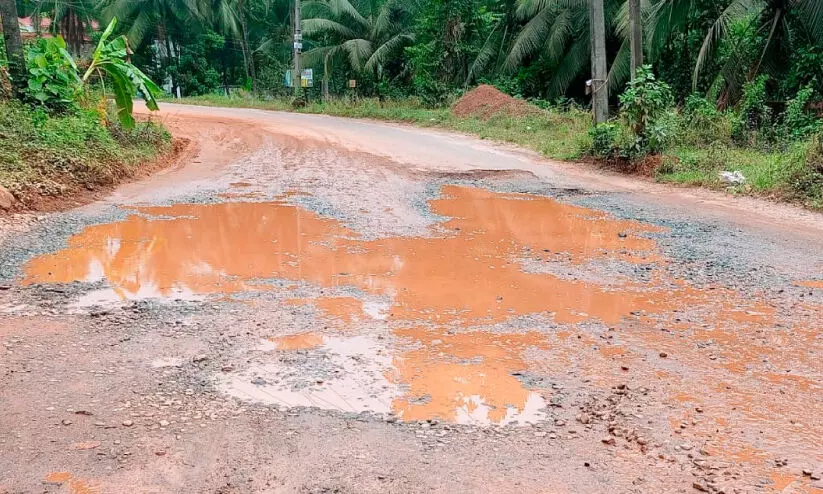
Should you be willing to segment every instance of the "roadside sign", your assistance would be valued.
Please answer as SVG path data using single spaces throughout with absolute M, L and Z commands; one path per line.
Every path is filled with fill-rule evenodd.
M 313 87 L 313 69 L 304 69 L 301 73 L 301 87 L 307 88 L 308 87 Z
M 305 88 L 309 88 L 313 87 L 313 69 L 305 69 L 301 71 L 301 78 L 300 83 L 301 87 Z M 294 88 L 294 81 L 292 75 L 294 70 L 286 70 L 284 77 L 284 83 L 285 87 Z
M 357 81 L 353 79 L 348 81 L 348 87 L 351 88 L 356 88 L 357 86 Z
M 298 50 L 302 50 L 303 46 L 302 42 L 294 42 L 294 49 Z

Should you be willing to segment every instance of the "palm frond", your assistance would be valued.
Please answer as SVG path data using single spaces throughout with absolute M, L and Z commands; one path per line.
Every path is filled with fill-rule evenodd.
M 410 34 L 398 34 L 379 46 L 372 54 L 364 65 L 364 70 L 374 71 L 381 65 L 385 64 L 390 58 L 399 49 L 414 42 L 414 35 Z
M 301 29 L 306 36 L 311 36 L 321 34 L 335 34 L 345 38 L 353 38 L 357 37 L 357 33 L 348 27 L 341 23 L 333 20 L 321 18 L 302 19 L 301 25 Z
M 565 54 L 568 43 L 582 29 L 588 30 L 588 14 L 581 16 L 579 9 L 567 9 L 558 12 L 550 29 L 550 35 L 546 41 L 545 47 L 545 51 L 549 58 L 553 62 L 558 60 Z
M 335 50 L 341 50 L 339 45 L 334 46 L 330 45 L 329 46 L 325 46 L 314 48 L 303 53 L 303 63 L 307 66 L 315 66 L 323 63 L 329 53 Z
M 485 70 L 492 59 L 496 57 L 502 47 L 500 40 L 500 29 L 506 20 L 501 19 L 494 27 L 487 38 L 469 68 L 466 83 L 468 85 L 475 80 L 479 72 Z
M 696 90 L 700 72 L 707 62 L 710 55 L 713 52 L 714 46 L 718 41 L 726 36 L 731 25 L 736 20 L 751 15 L 755 14 L 762 10 L 765 6 L 763 0 L 733 0 L 721 14 L 710 29 L 704 40 L 703 44 L 698 55 L 694 70 L 693 79 L 693 86 Z
M 371 41 L 364 39 L 350 39 L 341 44 L 342 49 L 347 53 L 349 62 L 354 70 L 359 72 L 363 71 L 366 62 L 374 52 Z
M 817 40 L 819 44 L 823 44 L 823 1 L 819 0 L 798 0 L 795 7 L 800 14 L 800 18 L 811 36 L 811 38 Z
M 690 13 L 694 6 L 694 0 L 660 0 L 650 6 L 647 6 L 644 13 L 645 25 L 645 39 L 646 51 L 652 59 L 656 59 L 664 48 L 674 32 L 683 31 L 688 23 Z
M 588 5 L 588 0 L 519 0 L 519 4 L 515 14 L 519 20 L 524 20 L 531 19 L 539 13 L 547 9 L 558 8 L 574 8 Z
M 559 62 L 550 82 L 549 91 L 549 97 L 555 97 L 564 94 L 573 81 L 582 73 L 584 73 L 589 67 L 591 57 L 590 38 L 586 29 L 586 34 L 578 37 L 572 43 L 564 56 Z
M 380 36 L 387 33 L 395 33 L 401 30 L 403 18 L 408 16 L 416 11 L 417 3 L 413 1 L 405 0 L 388 0 L 381 6 L 373 24 L 373 30 L 374 36 Z
M 349 0 L 327 0 L 331 12 L 333 16 L 339 19 L 348 18 L 354 21 L 363 29 L 370 29 L 371 27 L 369 22 L 355 7 Z
M 608 76 L 609 86 L 611 90 L 616 90 L 621 87 L 624 83 L 630 79 L 631 65 L 631 57 L 630 44 L 628 40 L 624 40 L 621 45 L 609 70 Z
M 521 65 L 524 60 L 533 55 L 543 46 L 546 39 L 551 33 L 551 29 L 555 16 L 554 11 L 549 8 L 545 8 L 540 11 L 526 23 L 518 34 L 513 43 L 508 56 L 504 64 L 505 71 L 514 71 Z M 526 0 L 537 2 L 542 0 Z

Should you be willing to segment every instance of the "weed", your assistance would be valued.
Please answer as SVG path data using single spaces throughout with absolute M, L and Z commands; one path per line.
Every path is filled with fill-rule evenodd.
M 0 184 L 25 202 L 35 195 L 59 195 L 68 190 L 81 187 L 90 189 L 114 183 L 123 178 L 133 175 L 141 164 L 155 159 L 157 155 L 170 147 L 170 136 L 166 130 L 152 123 L 142 124 L 131 130 L 122 129 L 116 124 L 108 128 L 102 124 L 96 111 L 83 109 L 64 115 L 50 115 L 44 111 L 38 111 L 19 103 L 0 103 Z

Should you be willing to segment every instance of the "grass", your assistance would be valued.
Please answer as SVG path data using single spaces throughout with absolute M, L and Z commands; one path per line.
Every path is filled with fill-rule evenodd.
M 671 144 L 663 151 L 662 164 L 654 173 L 654 179 L 659 182 L 716 189 L 732 193 L 759 196 L 798 203 L 813 209 L 823 209 L 823 147 L 819 144 L 813 150 L 811 142 L 801 142 L 788 145 L 786 149 L 762 149 L 742 147 L 734 144 L 730 138 L 731 126 L 728 119 L 719 119 L 699 125 L 686 125 L 677 114 L 672 114 L 679 122 Z M 521 117 L 512 117 L 498 114 L 486 121 L 476 118 L 458 118 L 447 108 L 425 108 L 414 100 L 387 101 L 382 104 L 373 99 L 364 99 L 354 102 L 339 100 L 326 103 L 314 102 L 295 110 L 287 99 L 265 100 L 217 95 L 208 95 L 167 101 L 208 106 L 249 108 L 322 114 L 408 123 L 416 126 L 452 130 L 491 140 L 515 144 L 535 151 L 550 158 L 573 161 L 586 157 L 591 147 L 590 129 L 591 119 L 588 113 L 574 109 L 566 111 L 551 109 Z M 748 181 L 745 185 L 730 187 L 719 179 L 720 171 L 741 171 Z
M 39 196 L 60 196 L 72 191 L 85 189 L 93 190 L 99 187 L 114 184 L 137 173 L 141 165 L 156 159 L 158 155 L 171 148 L 171 136 L 162 128 L 154 124 L 141 124 L 133 130 L 126 131 L 115 125 L 104 126 L 97 111 L 81 110 L 75 113 L 61 116 L 50 116 L 44 112 L 21 104 L 0 102 L 0 184 L 14 194 L 23 204 L 29 206 Z
M 785 149 L 765 150 L 733 146 L 722 142 L 703 147 L 693 146 L 675 146 L 665 152 L 664 163 L 657 171 L 655 178 L 661 182 L 703 187 L 727 191 L 734 194 L 758 196 L 800 204 L 811 209 L 823 209 L 823 169 L 815 160 L 812 141 L 788 144 Z M 731 187 L 722 182 L 719 175 L 721 171 L 740 171 L 746 179 L 746 184 Z

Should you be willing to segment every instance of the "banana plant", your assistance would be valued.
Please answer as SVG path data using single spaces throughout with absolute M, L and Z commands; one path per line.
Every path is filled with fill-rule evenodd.
M 159 109 L 154 94 L 160 94 L 161 90 L 149 77 L 128 61 L 128 44 L 126 36 L 121 35 L 109 41 L 117 23 L 116 16 L 110 22 L 101 37 L 93 54 L 91 62 L 83 77 L 84 84 L 95 74 L 99 75 L 105 93 L 105 74 L 111 82 L 112 88 L 116 103 L 119 121 L 124 128 L 131 129 L 136 125 L 133 116 L 133 101 L 138 93 L 142 95 L 149 110 L 155 111 Z

